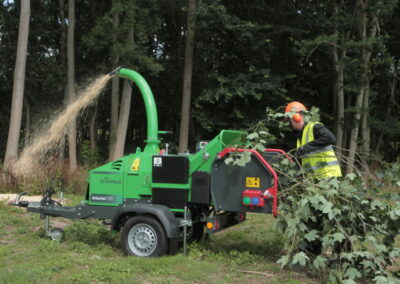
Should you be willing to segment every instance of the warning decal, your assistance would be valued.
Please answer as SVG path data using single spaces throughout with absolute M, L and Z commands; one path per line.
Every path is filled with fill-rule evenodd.
M 259 188 L 260 186 L 260 178 L 258 177 L 246 177 L 246 187 Z
M 140 163 L 140 158 L 136 158 L 133 163 L 131 169 L 131 171 L 138 171 Z

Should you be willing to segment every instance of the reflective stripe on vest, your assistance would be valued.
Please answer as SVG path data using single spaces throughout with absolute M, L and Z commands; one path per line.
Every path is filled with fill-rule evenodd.
M 305 171 L 309 174 L 314 177 L 322 178 L 327 177 L 338 177 L 342 175 L 340 167 L 333 149 L 332 145 L 330 145 L 325 147 L 306 154 L 302 156 L 302 165 Z M 309 122 L 305 127 L 302 134 L 301 141 L 299 138 L 297 141 L 297 148 L 298 148 L 310 142 L 314 141 L 314 137 L 313 130 L 315 124 L 318 124 L 313 122 Z
M 321 149 L 313 151 L 303 155 L 302 158 L 311 156 L 312 155 L 325 152 L 329 151 L 333 151 L 333 149 L 332 145 L 328 145 L 330 146 L 327 146 Z

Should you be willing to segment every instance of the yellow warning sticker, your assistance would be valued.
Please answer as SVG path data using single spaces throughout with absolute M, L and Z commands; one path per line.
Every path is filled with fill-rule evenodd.
M 138 171 L 140 163 L 140 158 L 136 158 L 133 163 L 131 169 L 131 171 Z
M 259 188 L 260 186 L 260 178 L 258 177 L 246 177 L 246 187 L 248 187 Z

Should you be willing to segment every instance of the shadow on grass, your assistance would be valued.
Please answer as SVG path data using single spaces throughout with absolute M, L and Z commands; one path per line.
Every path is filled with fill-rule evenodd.
M 246 240 L 231 238 L 231 236 L 227 236 L 223 238 L 213 239 L 213 238 L 206 240 L 201 244 L 207 249 L 211 250 L 216 253 L 230 253 L 231 251 L 244 252 L 274 260 L 278 259 L 282 253 L 283 247 L 283 243 L 279 240 L 275 240 L 273 243 L 269 240 L 258 241 L 250 240 Z

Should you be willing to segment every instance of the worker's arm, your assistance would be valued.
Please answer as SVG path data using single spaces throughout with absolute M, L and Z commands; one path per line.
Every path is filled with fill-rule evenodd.
M 315 124 L 313 128 L 314 139 L 315 140 L 308 143 L 297 149 L 296 154 L 299 156 L 318 150 L 330 145 L 332 145 L 336 143 L 336 138 L 334 134 L 327 128 L 324 125 L 320 124 Z

